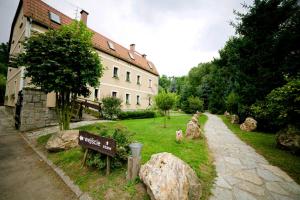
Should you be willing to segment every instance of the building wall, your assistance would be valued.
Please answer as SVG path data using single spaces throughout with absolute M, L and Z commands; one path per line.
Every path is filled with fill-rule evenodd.
M 99 79 L 100 83 L 99 87 L 95 88 L 90 87 L 91 95 L 86 99 L 93 101 L 98 100 L 104 97 L 111 96 L 113 91 L 117 91 L 117 97 L 122 99 L 122 109 L 126 110 L 145 109 L 149 107 L 149 97 L 151 102 L 153 102 L 153 96 L 157 94 L 158 90 L 158 77 L 148 72 L 126 62 L 102 52 L 97 51 L 101 60 L 103 67 L 104 67 L 103 76 Z M 38 25 L 33 23 L 31 26 L 31 35 L 37 32 L 42 33 L 48 30 L 47 29 Z M 55 94 L 47 95 L 47 107 L 55 107 Z M 113 78 L 113 68 L 118 66 L 119 75 L 119 79 Z M 126 82 L 126 73 L 128 70 L 130 73 L 130 82 Z M 126 104 L 126 94 L 130 94 L 130 104 Z M 137 95 L 141 96 L 140 97 L 140 105 L 136 104 Z M 140 85 L 137 84 L 137 75 L 141 76 L 140 77 Z M 98 89 L 98 93 L 97 98 L 95 98 L 95 89 Z M 152 84 L 149 88 L 149 79 L 151 79 Z
M 104 68 L 103 75 L 100 79 L 100 86 L 97 88 L 90 88 L 91 94 L 88 100 L 95 100 L 95 89 L 98 89 L 98 99 L 112 95 L 112 92 L 117 92 L 117 97 L 122 99 L 122 109 L 126 110 L 145 109 L 149 107 L 149 97 L 150 99 L 150 106 L 153 101 L 153 96 L 157 95 L 158 89 L 158 76 L 152 74 L 148 72 L 130 64 L 119 59 L 104 53 L 98 51 L 102 64 Z M 118 78 L 113 78 L 113 73 L 114 67 L 118 67 Z M 130 94 L 129 104 L 126 104 L 126 94 Z M 127 72 L 130 72 L 130 81 L 126 81 Z M 140 105 L 137 105 L 137 96 L 140 96 Z M 140 84 L 137 84 L 137 76 L 140 76 Z M 149 80 L 151 80 L 151 85 L 149 84 Z
M 13 30 L 12 39 L 11 41 L 10 54 L 12 54 L 14 55 L 22 51 L 23 48 L 20 42 L 24 40 L 26 34 L 27 18 L 23 16 L 23 9 L 21 9 L 16 21 L 15 26 Z

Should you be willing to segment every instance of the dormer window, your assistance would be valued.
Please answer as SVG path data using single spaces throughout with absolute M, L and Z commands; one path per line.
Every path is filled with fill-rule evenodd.
M 49 16 L 50 20 L 58 24 L 61 24 L 60 20 L 60 16 L 52 12 L 49 12 Z
M 148 65 L 150 69 L 154 69 L 153 68 L 152 64 L 148 62 Z
M 114 44 L 110 41 L 107 42 L 110 49 L 115 50 Z
M 135 60 L 135 59 L 132 53 L 130 52 L 129 51 L 129 55 L 131 59 Z

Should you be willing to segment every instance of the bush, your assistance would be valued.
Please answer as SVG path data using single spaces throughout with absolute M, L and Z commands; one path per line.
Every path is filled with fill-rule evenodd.
M 121 103 L 122 103 L 121 99 L 114 97 L 106 97 L 102 99 L 103 109 L 102 107 L 103 117 L 106 119 L 116 119 L 119 114 L 120 114 L 121 110 Z
M 97 128 L 97 134 L 102 136 L 109 137 L 110 137 L 115 140 L 117 145 L 117 149 L 115 157 L 111 158 L 111 168 L 113 169 L 122 167 L 123 165 L 127 163 L 127 159 L 130 153 L 129 145 L 132 141 L 131 136 L 132 138 L 132 135 L 126 128 L 121 126 L 117 127 L 114 129 L 112 134 L 110 135 L 108 131 L 109 130 L 107 127 L 103 126 Z M 106 158 L 107 156 L 98 152 L 92 150 L 88 150 L 90 151 L 88 155 L 87 156 L 86 164 L 90 167 L 94 167 L 99 169 L 103 169 L 106 168 Z
M 264 128 L 272 131 L 276 131 L 289 125 L 289 124 L 297 126 L 299 129 L 300 109 L 300 80 L 298 79 L 289 82 L 283 86 L 273 90 L 266 96 L 265 101 L 261 102 L 257 102 L 257 103 L 251 106 L 251 110 L 254 116 L 258 121 L 260 123 L 264 122 L 263 127 Z
M 227 112 L 228 111 L 231 113 L 238 113 L 239 105 L 239 97 L 236 93 L 232 92 L 231 91 L 227 97 L 226 98 L 226 102 L 225 100 Z
M 204 108 L 204 104 L 203 100 L 198 97 L 197 97 L 192 96 L 188 97 L 188 107 L 186 111 L 188 112 L 186 113 L 196 113 L 196 111 L 198 111 L 203 112 Z
M 121 112 L 118 117 L 120 119 L 137 119 L 150 118 L 154 118 L 156 114 L 154 111 L 144 110 L 142 111 L 133 111 Z

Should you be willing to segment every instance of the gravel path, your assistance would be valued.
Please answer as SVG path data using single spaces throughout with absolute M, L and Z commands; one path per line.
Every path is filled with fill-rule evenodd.
M 213 153 L 215 160 L 217 175 L 210 200 L 228 200 L 232 199 L 239 200 L 253 200 L 251 199 L 266 200 L 272 199 L 279 200 L 300 200 L 300 186 L 295 182 L 283 171 L 278 167 L 270 165 L 264 157 L 256 153 L 254 149 L 243 142 L 234 134 L 228 129 L 221 119 L 214 115 L 206 113 L 208 120 L 204 128 L 209 147 Z

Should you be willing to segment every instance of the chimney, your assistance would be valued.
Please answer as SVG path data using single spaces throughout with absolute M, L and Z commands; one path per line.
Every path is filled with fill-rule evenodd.
M 130 51 L 134 52 L 135 50 L 135 44 L 130 44 Z
M 81 16 L 81 21 L 85 24 L 87 25 L 87 18 L 89 13 L 84 10 L 83 10 L 80 12 Z
M 141 56 L 146 59 L 146 56 L 148 55 L 144 54 Z

